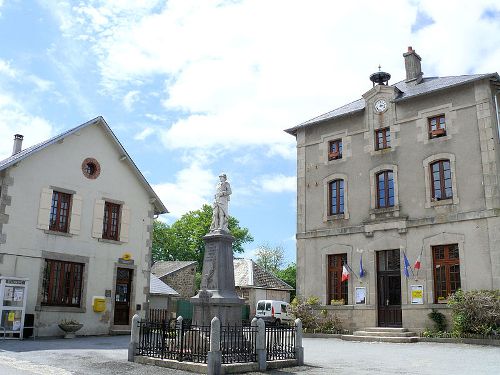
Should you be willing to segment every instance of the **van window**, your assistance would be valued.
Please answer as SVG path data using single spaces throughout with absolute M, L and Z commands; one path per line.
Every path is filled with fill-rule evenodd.
M 287 306 L 285 304 L 281 304 L 281 310 L 283 313 L 287 313 Z
M 266 311 L 271 311 L 271 304 L 272 303 L 268 302 L 266 304 Z
M 258 302 L 257 309 L 257 310 L 261 310 L 263 311 L 265 307 L 265 303 L 263 302 Z

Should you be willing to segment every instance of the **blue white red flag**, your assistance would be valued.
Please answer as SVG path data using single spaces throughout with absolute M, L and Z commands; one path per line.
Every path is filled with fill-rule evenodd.
M 409 262 L 407 258 L 405 253 L 403 253 L 404 257 L 404 273 L 407 278 L 409 278 L 409 268 L 411 267 Z

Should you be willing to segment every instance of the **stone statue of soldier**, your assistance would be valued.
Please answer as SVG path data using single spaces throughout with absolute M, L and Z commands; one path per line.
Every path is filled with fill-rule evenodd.
M 230 196 L 232 193 L 231 188 L 229 182 L 227 182 L 227 178 L 226 174 L 219 174 L 219 180 L 220 180 L 216 187 L 216 193 L 214 198 L 213 207 L 212 224 L 211 222 L 210 232 L 218 230 L 222 231 L 229 232 L 228 226 L 228 222 L 229 214 L 228 207 Z

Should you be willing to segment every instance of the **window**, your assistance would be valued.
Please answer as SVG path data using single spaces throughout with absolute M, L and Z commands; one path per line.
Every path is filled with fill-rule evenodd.
M 340 179 L 329 182 L 329 215 L 336 215 L 344 213 L 344 180 Z
M 377 198 L 377 208 L 394 207 L 394 187 L 393 172 L 390 170 L 384 170 L 386 171 L 379 172 L 376 176 Z
M 341 139 L 337 139 L 329 142 L 328 153 L 328 161 L 340 159 L 342 158 L 342 141 Z
M 332 304 L 332 300 L 339 301 L 343 301 L 344 304 L 348 304 L 348 282 L 342 282 L 342 275 L 343 265 L 347 263 L 347 254 L 335 254 L 333 255 L 328 255 L 328 275 L 327 298 L 327 304 Z
M 45 259 L 45 268 L 43 277 L 42 292 L 42 305 L 57 306 L 80 307 L 84 264 Z
M 452 188 L 452 184 L 450 164 L 450 160 L 440 160 L 430 164 L 431 179 L 432 187 L 431 185 L 432 200 L 439 200 L 450 199 L 453 197 Z
M 434 269 L 434 287 L 435 301 L 436 303 L 443 302 L 452 294 L 459 289 L 461 285 L 460 280 L 460 272 L 459 249 L 458 244 L 452 244 L 450 245 L 435 246 L 432 248 Z
M 49 230 L 60 232 L 68 232 L 69 214 L 70 210 L 71 198 L 71 194 L 64 193 L 56 191 L 53 191 L 50 215 L 49 226 Z
M 379 129 L 375 131 L 375 143 L 376 141 L 375 149 L 378 150 L 386 149 L 391 147 L 390 142 L 390 129 L 388 126 L 387 128 Z
M 102 238 L 107 239 L 114 240 L 118 241 L 119 237 L 118 238 L 119 232 L 119 224 L 120 206 L 121 205 L 109 202 L 105 202 L 103 223 Z
M 445 116 L 443 115 L 438 115 L 440 116 L 431 117 L 428 119 L 429 131 L 429 139 L 440 137 L 446 135 L 446 129 Z

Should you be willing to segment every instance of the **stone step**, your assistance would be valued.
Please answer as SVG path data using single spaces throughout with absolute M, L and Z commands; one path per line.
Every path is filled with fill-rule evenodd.
M 401 343 L 409 343 L 418 342 L 419 338 L 417 336 L 407 337 L 388 337 L 368 336 L 341 335 L 341 339 L 347 341 L 370 342 L 378 342 Z
M 130 335 L 131 333 L 131 331 L 126 329 L 111 329 L 110 331 L 110 335 Z
M 359 336 L 363 336 L 384 337 L 409 337 L 418 336 L 413 332 L 405 332 L 377 331 L 355 331 L 352 335 Z
M 367 327 L 369 328 L 365 328 L 364 331 L 371 332 L 408 332 L 408 329 L 406 328 L 401 328 L 383 327 Z

